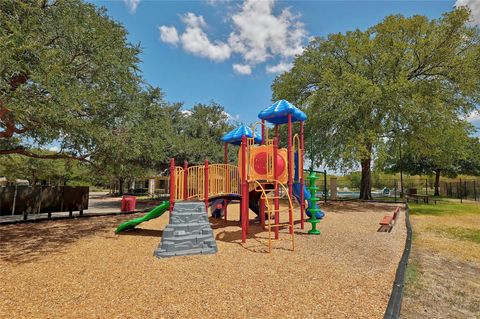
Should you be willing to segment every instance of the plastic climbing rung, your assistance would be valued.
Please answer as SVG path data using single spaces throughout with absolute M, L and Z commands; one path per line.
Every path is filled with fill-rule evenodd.
M 261 196 L 262 199 L 280 199 L 283 197 L 281 196 Z
M 276 190 L 273 188 L 271 189 L 255 189 L 256 192 L 271 192 Z

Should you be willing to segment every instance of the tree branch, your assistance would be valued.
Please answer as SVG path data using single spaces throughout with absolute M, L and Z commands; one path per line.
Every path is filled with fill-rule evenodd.
M 87 158 L 90 156 L 89 154 L 81 156 L 77 156 L 69 154 L 62 153 L 50 154 L 40 154 L 27 150 L 23 147 L 19 147 L 12 149 L 0 150 L 0 156 L 3 155 L 15 154 L 22 155 L 28 157 L 42 159 L 71 159 L 86 162 L 91 163 L 91 160 Z

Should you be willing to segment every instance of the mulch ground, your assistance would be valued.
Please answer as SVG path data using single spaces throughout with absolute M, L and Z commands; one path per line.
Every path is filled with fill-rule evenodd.
M 168 222 L 168 214 L 138 226 L 138 229 L 118 235 L 113 234 L 115 227 L 121 222 L 135 216 L 116 216 L 14 225 L 0 227 L 0 318 L 211 318 L 215 317 L 234 318 L 381 318 L 386 307 L 397 267 L 405 243 L 404 211 L 391 233 L 377 233 L 378 223 L 385 213 L 392 213 L 394 205 L 351 203 L 334 203 L 323 207 L 327 214 L 324 220 L 317 225 L 322 234 L 318 236 L 307 235 L 308 223 L 303 231 L 297 223 L 295 231 L 295 251 L 291 251 L 289 241 L 274 243 L 272 253 L 268 255 L 266 246 L 268 234 L 256 224 L 251 225 L 247 244 L 240 243 L 241 232 L 238 221 L 238 206 L 232 205 L 229 209 L 229 222 L 211 219 L 219 250 L 215 255 L 191 256 L 160 259 L 153 257 L 153 252 L 159 244 L 163 229 Z

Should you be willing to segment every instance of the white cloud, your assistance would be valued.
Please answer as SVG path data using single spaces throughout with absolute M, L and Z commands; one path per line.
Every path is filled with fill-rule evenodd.
M 267 65 L 266 68 L 266 72 L 268 73 L 272 73 L 276 74 L 283 73 L 290 70 L 293 66 L 293 63 L 289 63 L 281 62 L 275 65 Z
M 235 31 L 230 34 L 229 39 L 229 43 L 233 51 L 242 55 L 245 61 L 253 65 L 264 62 L 268 59 L 277 56 L 289 58 L 301 53 L 304 50 L 302 45 L 307 35 L 302 23 L 296 21 L 297 17 L 292 14 L 288 8 L 282 10 L 279 16 L 273 15 L 274 0 L 263 1 L 251 0 L 246 0 L 243 5 L 241 11 L 231 17 Z
M 124 0 L 124 3 L 128 8 L 131 14 L 133 14 L 135 13 L 138 6 L 140 2 L 140 0 Z
M 59 152 L 60 150 L 61 149 L 57 146 L 52 146 L 48 148 L 49 151 L 54 152 Z
M 184 50 L 198 56 L 205 57 L 218 62 L 223 61 L 229 58 L 231 54 L 231 49 L 227 44 L 219 41 L 211 42 L 206 34 L 202 29 L 208 27 L 202 15 L 198 16 L 193 13 L 187 13 L 181 17 L 182 22 L 186 25 L 185 31 L 179 36 L 175 27 L 162 26 L 159 28 L 160 34 L 160 39 L 164 42 L 174 44 L 181 42 Z
M 462 6 L 466 6 L 471 10 L 472 22 L 472 23 L 476 25 L 480 25 L 480 1 L 478 0 L 458 0 L 454 3 L 456 7 Z
M 187 13 L 181 17 L 182 22 L 183 22 L 188 26 L 186 27 L 199 28 L 205 27 L 207 26 L 205 21 L 204 20 L 203 16 L 198 16 L 193 13 Z
M 236 73 L 244 75 L 249 75 L 252 73 L 252 69 L 250 65 L 246 64 L 247 65 L 237 64 L 233 64 L 233 69 Z
M 176 28 L 172 26 L 171 27 L 167 26 L 163 26 L 159 27 L 160 34 L 160 38 L 163 42 L 175 45 L 179 42 L 179 37 Z
M 294 56 L 303 52 L 303 45 L 308 35 L 302 22 L 298 21 L 299 17 L 292 14 L 289 8 L 285 8 L 276 16 L 273 11 L 276 0 L 245 0 L 241 6 L 236 8 L 236 12 L 232 14 L 228 21 L 230 21 L 232 30 L 226 41 L 211 41 L 205 31 L 208 27 L 203 17 L 190 13 L 183 15 L 181 19 L 185 26 L 185 31 L 178 37 L 184 49 L 190 53 L 216 61 L 225 61 L 233 54 L 238 54 L 244 63 L 233 65 L 233 70 L 240 74 L 251 74 L 255 65 L 279 58 L 282 62 L 276 65 L 265 67 L 268 73 L 279 73 L 291 69 L 291 60 Z M 173 27 L 162 26 L 160 29 L 162 42 L 173 43 L 175 39 L 172 33 L 178 31 Z M 224 1 L 218 0 L 207 0 L 208 4 L 216 4 Z

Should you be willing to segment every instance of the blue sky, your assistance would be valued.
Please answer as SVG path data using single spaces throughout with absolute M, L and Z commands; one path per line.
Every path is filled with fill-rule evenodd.
M 278 71 L 287 70 L 293 57 L 308 41 L 309 37 L 356 29 L 364 29 L 381 21 L 386 15 L 395 14 L 411 15 L 420 14 L 433 18 L 440 17 L 442 13 L 452 9 L 456 1 L 273 1 L 251 0 L 237 2 L 221 0 L 187 1 L 147 1 L 143 0 L 101 1 L 92 0 L 95 4 L 106 7 L 110 16 L 124 25 L 129 33 L 129 40 L 133 43 L 140 43 L 143 49 L 141 68 L 146 82 L 164 89 L 167 100 L 184 102 L 187 109 L 197 102 L 206 103 L 213 100 L 221 104 L 234 118 L 247 123 L 256 122 L 258 112 L 272 103 L 270 86 Z M 472 3 L 477 0 L 457 0 Z

